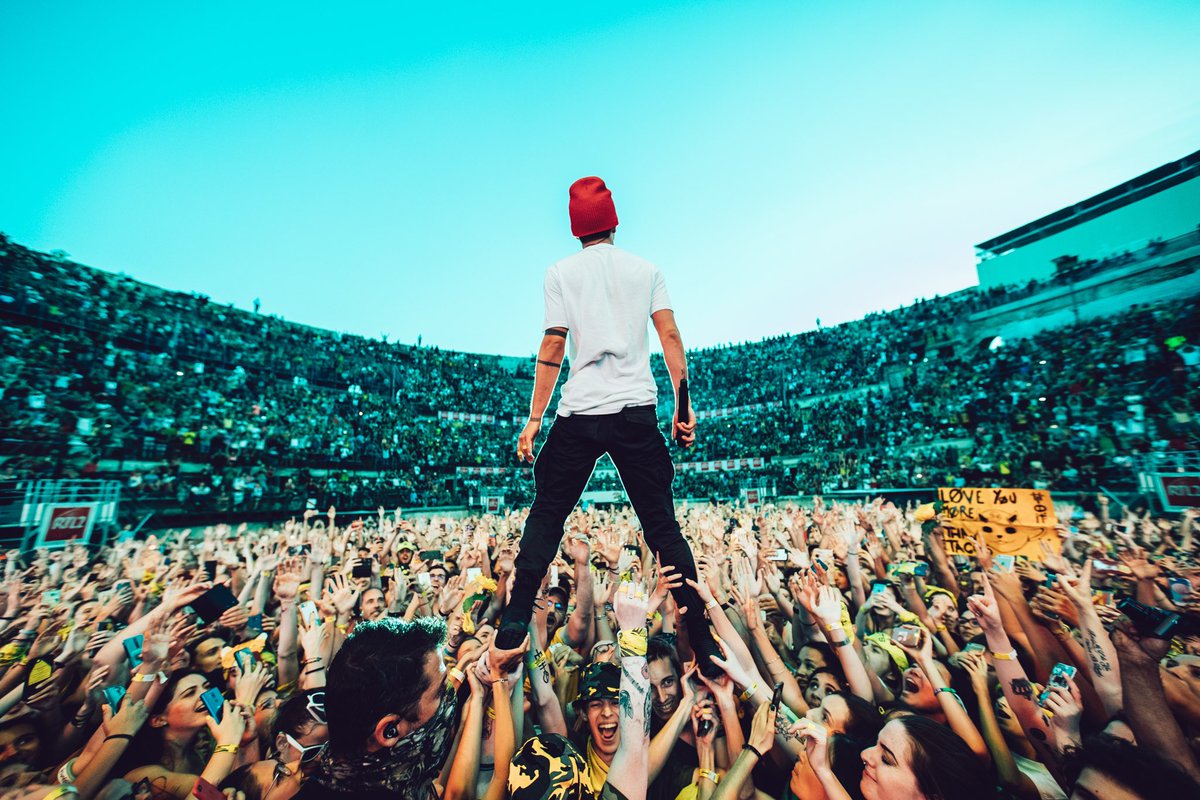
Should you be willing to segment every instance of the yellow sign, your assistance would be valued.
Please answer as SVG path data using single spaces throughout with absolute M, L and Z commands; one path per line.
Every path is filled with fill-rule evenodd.
M 1043 555 L 1039 543 L 1045 541 L 1057 551 L 1060 545 L 1056 531 L 1057 521 L 1050 492 L 1044 490 L 1030 489 L 973 488 L 939 488 L 938 493 L 942 506 L 939 513 L 946 551 L 950 555 L 974 556 L 976 536 L 982 533 L 993 554 L 1022 555 L 1040 561 Z

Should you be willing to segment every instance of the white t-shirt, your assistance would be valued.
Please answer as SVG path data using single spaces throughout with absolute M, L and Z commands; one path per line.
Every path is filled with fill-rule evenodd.
M 625 407 L 656 404 L 657 388 L 650 369 L 648 324 L 652 313 L 672 307 L 663 276 L 655 265 L 610 244 L 595 244 L 549 266 L 544 282 L 545 308 L 544 328 L 563 327 L 569 331 L 570 376 L 563 386 L 556 414 L 563 416 L 617 413 Z

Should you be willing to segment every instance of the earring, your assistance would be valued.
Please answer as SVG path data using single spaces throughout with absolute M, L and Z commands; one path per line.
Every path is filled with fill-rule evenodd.
M 383 734 L 385 738 L 398 738 L 398 730 L 394 724 L 389 724 L 384 730 Z

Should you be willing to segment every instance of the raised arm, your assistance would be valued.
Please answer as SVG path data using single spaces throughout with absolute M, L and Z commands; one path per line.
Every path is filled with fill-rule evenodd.
M 619 731 L 620 743 L 611 763 L 607 783 L 627 798 L 644 798 L 648 788 L 648 760 L 651 694 L 646 670 L 646 631 L 644 627 L 648 605 L 645 591 L 639 584 L 627 583 L 620 588 L 615 599 L 615 609 L 620 630 L 618 646 L 621 666 Z

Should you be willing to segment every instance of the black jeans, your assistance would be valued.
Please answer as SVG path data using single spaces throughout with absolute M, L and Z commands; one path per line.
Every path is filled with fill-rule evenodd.
M 672 491 L 674 468 L 653 406 L 637 406 L 612 414 L 557 417 L 534 464 L 536 495 L 528 517 L 515 563 L 515 582 L 502 622 L 528 624 L 537 590 L 560 546 L 565 521 L 579 500 L 598 459 L 606 452 L 610 455 L 642 527 L 647 546 L 659 557 L 660 564 L 672 566 L 685 579 L 698 580 L 693 555 L 676 519 Z M 689 638 L 694 643 L 710 637 L 702 603 L 696 591 L 685 583 L 672 591 L 677 607 L 686 607 Z

